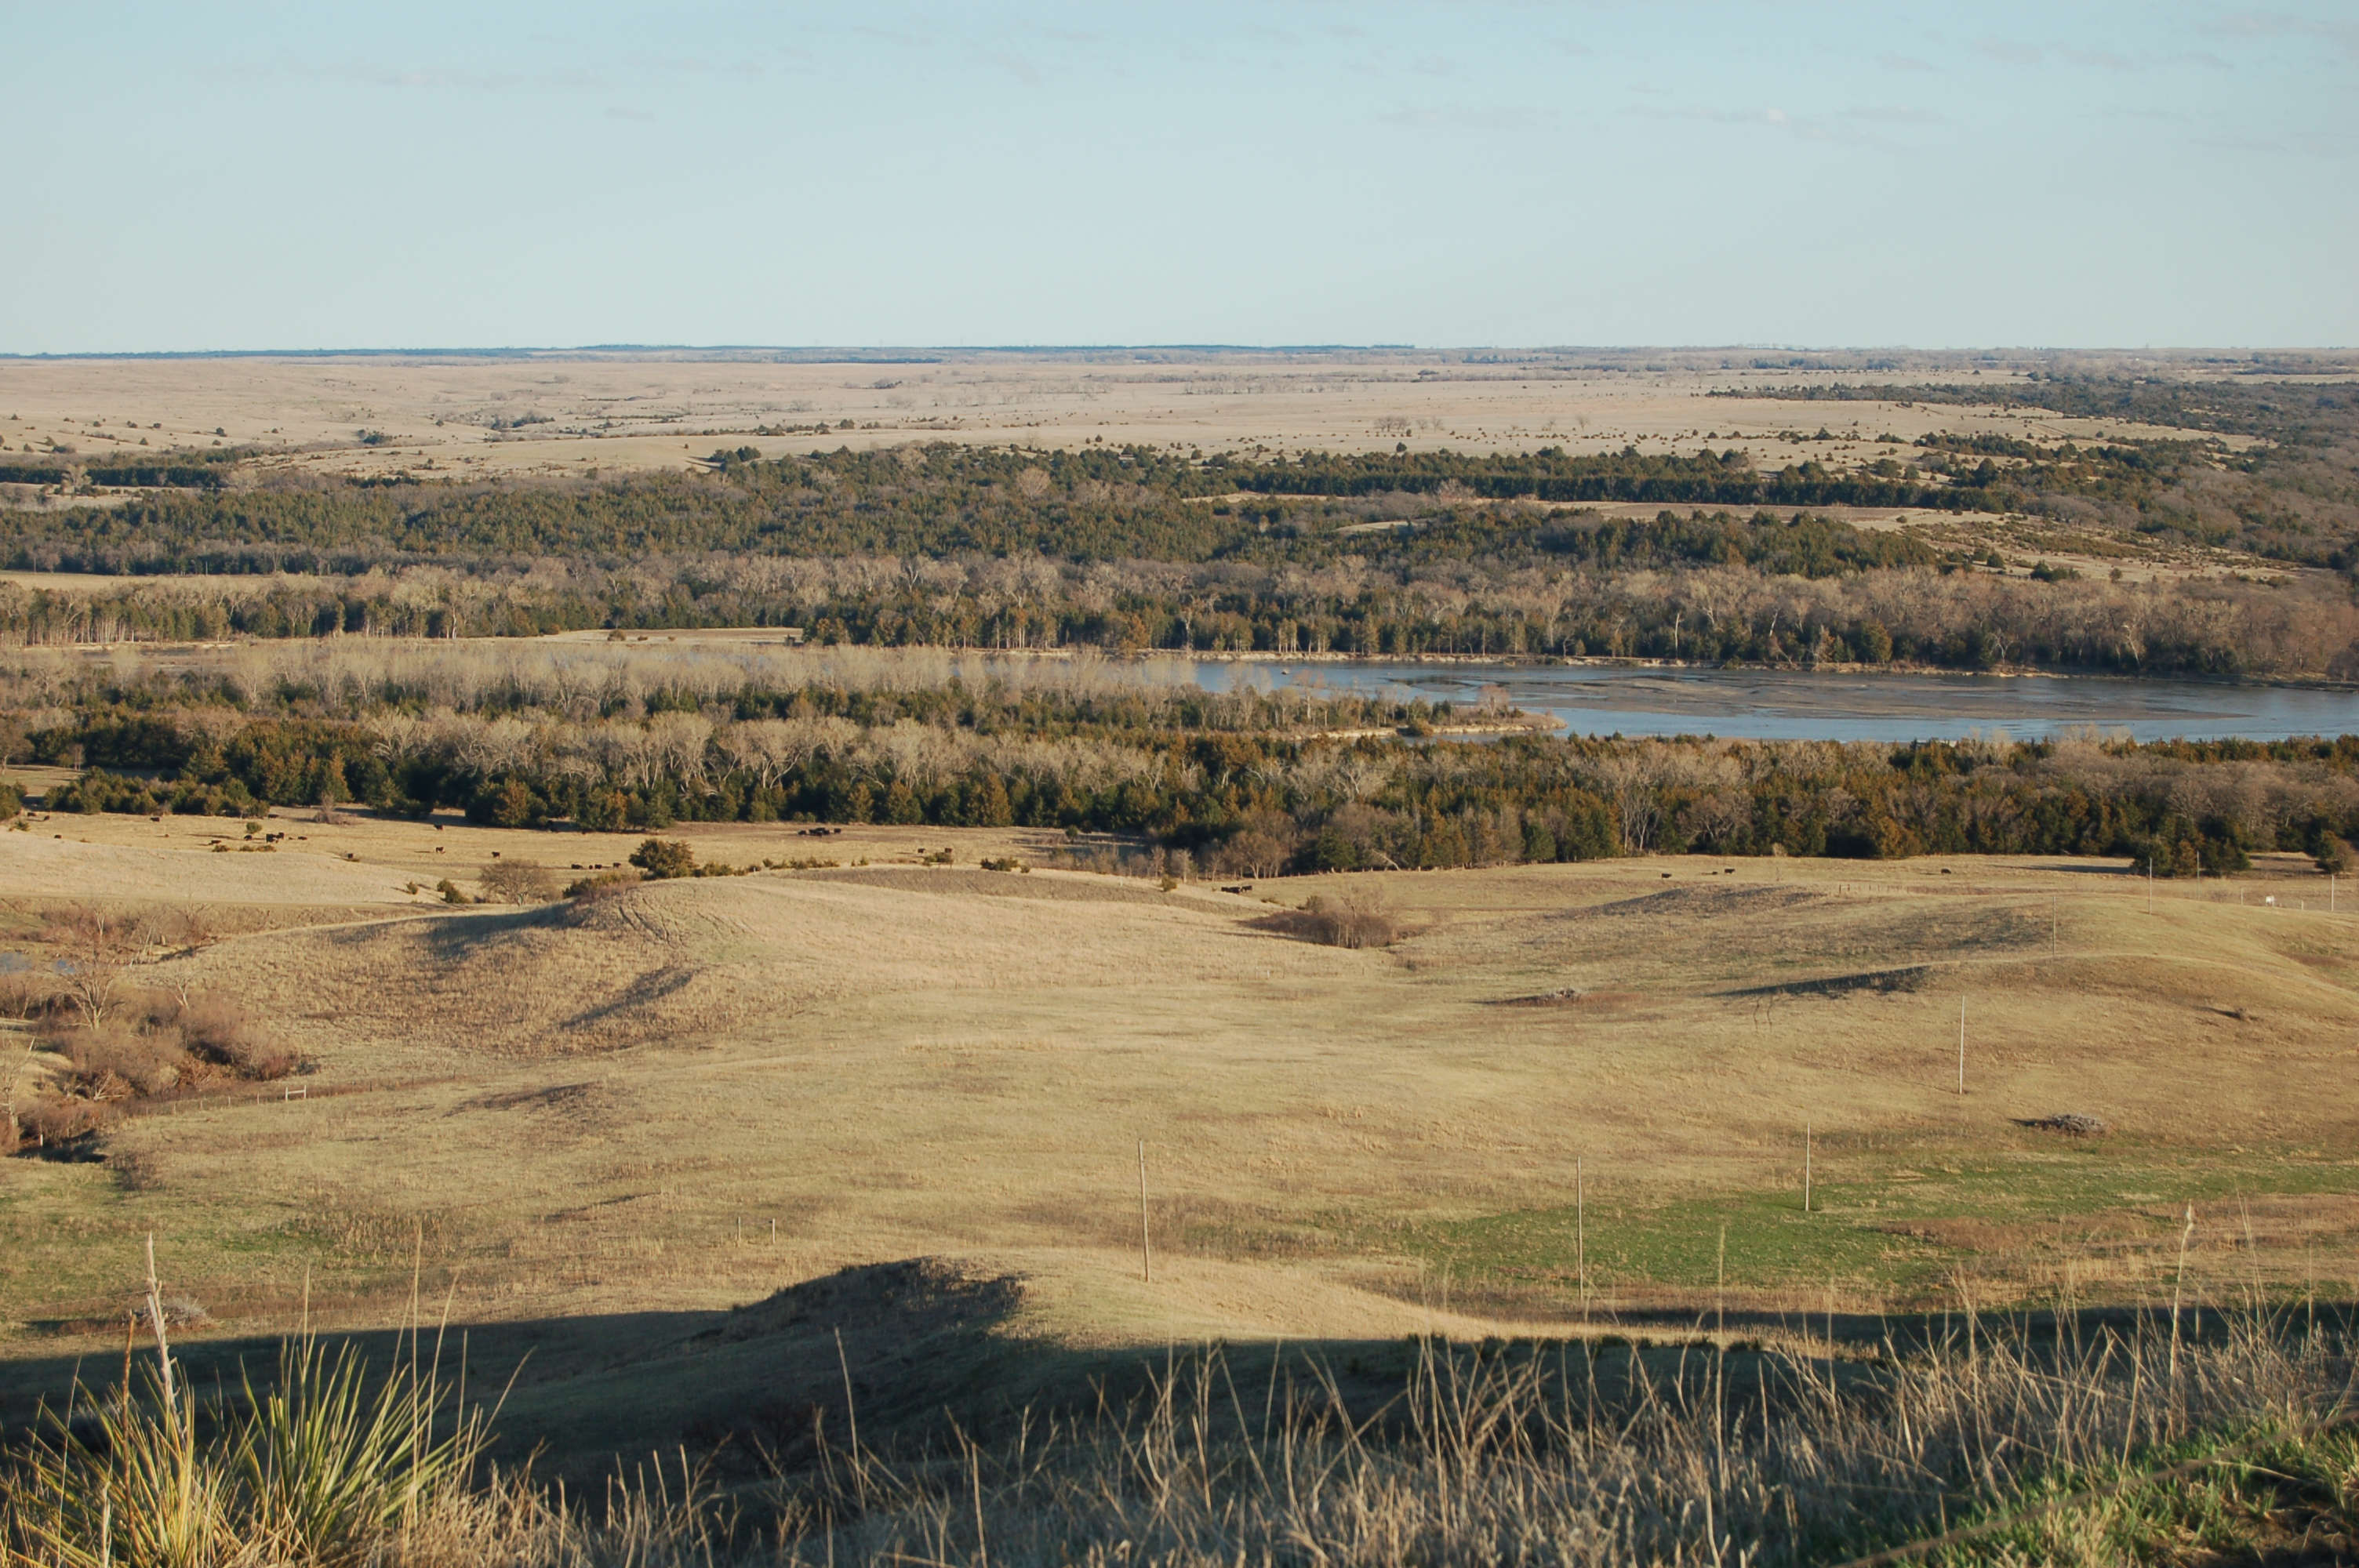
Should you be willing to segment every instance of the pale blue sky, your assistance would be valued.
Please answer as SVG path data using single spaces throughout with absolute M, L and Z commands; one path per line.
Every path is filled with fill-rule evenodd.
M 1734 4 L 1085 5 L 103 5 L 0 0 L 0 141 L 11 222 L 0 242 L 0 351 L 538 345 L 1224 343 L 2006 345 L 2353 345 L 2359 332 L 2359 5 Z

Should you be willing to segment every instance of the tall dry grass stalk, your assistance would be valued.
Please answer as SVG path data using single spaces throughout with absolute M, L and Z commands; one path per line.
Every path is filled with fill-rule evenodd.
M 2111 1485 L 2212 1448 L 2261 1437 L 2310 1454 L 2330 1487 L 2359 1509 L 2359 1449 L 2332 1425 L 2353 1410 L 2349 1342 L 2305 1324 L 2247 1312 L 2202 1346 L 2181 1345 L 2174 1376 L 2168 1347 L 2141 1329 L 2035 1346 L 2021 1326 L 1948 1339 L 1908 1356 L 1891 1345 L 1841 1380 L 1825 1360 L 1773 1352 L 1735 1379 L 1723 1355 L 1705 1351 L 1662 1374 L 1625 1350 L 1594 1363 L 1573 1349 L 1480 1353 L 1427 1346 L 1399 1401 L 1375 1419 L 1354 1416 L 1332 1382 L 1239 1389 L 1218 1353 L 1173 1365 L 1131 1412 L 906 1471 L 875 1462 L 838 1474 L 810 1506 L 814 1517 L 856 1516 L 795 1547 L 799 1561 L 1399 1563 L 1776 1564 L 1835 1562 L 1987 1519 L 1989 1560 L 2096 1564 L 2124 1562 L 2154 1499 Z M 2093 1486 L 2098 1497 L 2041 1514 L 2044 1503 Z M 1984 1561 L 1972 1541 L 1943 1560 Z
M 685 1457 L 614 1479 L 599 1506 L 481 1469 L 484 1427 L 440 1406 L 432 1384 L 396 1377 L 369 1395 L 349 1354 L 290 1347 L 278 1389 L 204 1418 L 126 1400 L 48 1434 L 20 1459 L 5 1498 L 10 1561 L 49 1568 L 302 1563 L 577 1568 L 766 1563 L 1315 1564 L 1494 1563 L 1769 1565 L 1837 1562 L 1959 1530 L 1930 1561 L 2109 1564 L 2135 1559 L 2156 1533 L 2234 1531 L 2241 1487 L 2299 1484 L 2347 1529 L 2359 1514 L 2359 1442 L 2354 1442 L 2351 1342 L 2311 1318 L 2245 1309 L 2170 1357 L 2166 1333 L 2139 1327 L 2036 1342 L 2023 1323 L 1963 1331 L 1914 1352 L 1887 1342 L 1842 1377 L 1801 1348 L 1734 1359 L 1709 1347 L 1669 1361 L 1619 1347 L 1423 1346 L 1400 1396 L 1371 1415 L 1308 1361 L 1243 1382 L 1219 1350 L 1169 1358 L 1138 1400 L 1077 1422 L 1027 1417 L 1006 1435 L 897 1460 L 869 1445 L 821 1444 L 818 1470 L 754 1498 L 720 1497 Z

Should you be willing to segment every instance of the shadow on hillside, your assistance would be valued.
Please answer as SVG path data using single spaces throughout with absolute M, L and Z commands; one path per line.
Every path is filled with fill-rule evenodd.
M 1202 1346 L 1080 1349 L 1011 1331 L 1024 1295 L 1021 1278 L 977 1276 L 934 1259 L 843 1269 L 731 1311 L 647 1313 L 453 1325 L 441 1334 L 438 1361 L 447 1384 L 464 1382 L 467 1403 L 497 1406 L 498 1459 L 511 1465 L 532 1454 L 541 1477 L 592 1486 L 619 1464 L 705 1462 L 724 1484 L 808 1471 L 850 1444 L 853 1417 L 864 1450 L 910 1458 L 947 1448 L 958 1432 L 986 1444 L 1042 1429 L 1043 1417 L 1123 1411 L 1175 1374 L 1214 1426 L 1257 1422 L 1288 1404 L 1343 1405 L 1376 1434 L 1407 1420 L 1405 1391 L 1432 1354 L 1416 1336 L 1222 1345 L 1210 1379 L 1193 1376 Z M 1745 1405 L 1819 1400 L 1828 1380 L 1869 1387 L 1883 1358 L 1940 1342 L 1964 1343 L 1966 1322 L 1956 1314 L 1795 1316 L 1684 1312 L 1627 1316 L 1559 1338 L 1451 1346 L 1443 1376 L 1488 1361 L 1538 1362 L 1565 1397 L 1618 1411 L 1643 1399 L 1721 1398 Z M 59 1409 L 78 1379 L 92 1393 L 118 1385 L 122 1363 L 114 1356 L 26 1357 L 0 1363 L 0 1429 L 22 1433 L 42 1408 Z M 2038 1350 L 2112 1334 L 2170 1336 L 2168 1308 L 1986 1314 L 1978 1332 L 2008 1334 Z M 224 1396 L 275 1368 L 279 1340 L 182 1333 L 175 1355 L 190 1387 Z M 386 1329 L 353 1335 L 375 1369 L 409 1355 L 410 1336 Z M 2347 1333 L 2359 1324 L 2359 1305 L 2337 1301 L 2287 1318 Z M 2218 1339 L 2232 1325 L 2210 1308 L 2181 1319 L 2188 1338 Z M 417 1338 L 426 1358 L 439 1353 L 430 1323 Z M 135 1361 L 152 1364 L 152 1340 L 136 1337 Z M 34 1324 L 34 1333 L 86 1330 L 91 1325 Z
M 425 943 L 434 959 L 448 962 L 462 958 L 485 941 L 520 930 L 567 924 L 573 906 L 565 901 L 541 904 L 463 910 L 437 908 L 399 910 L 380 919 L 358 922 L 321 933 L 322 940 L 338 947 L 363 947 L 383 939 L 388 926 L 403 926 Z

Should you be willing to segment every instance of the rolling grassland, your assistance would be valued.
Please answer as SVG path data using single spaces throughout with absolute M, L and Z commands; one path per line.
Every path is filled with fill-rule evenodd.
M 1639 860 L 1175 885 L 1054 868 L 1063 838 L 1022 830 L 701 825 L 676 833 L 705 862 L 806 864 L 528 906 L 440 903 L 427 877 L 472 892 L 497 857 L 556 857 L 565 878 L 618 864 L 636 839 L 305 815 L 277 816 L 267 854 L 200 821 L 50 816 L 0 837 L 9 947 L 37 958 L 59 909 L 173 902 L 211 936 L 130 969 L 125 984 L 231 1000 L 302 1056 L 303 1072 L 136 1100 L 96 1138 L 11 1160 L 0 1206 L 5 1419 L 23 1434 L 73 1386 L 114 1387 L 152 1233 L 184 1397 L 227 1400 L 212 1427 L 117 1432 L 107 1444 L 223 1466 L 221 1497 L 265 1509 L 234 1476 L 240 1384 L 305 1332 L 410 1368 L 441 1409 L 497 1404 L 461 1465 L 438 1456 L 375 1550 L 406 1562 L 882 1558 L 1210 1562 L 1299 1537 L 1337 1559 L 1659 1562 L 1742 1540 L 1760 1561 L 1820 1562 L 1973 1517 L 1995 1530 L 1951 1560 L 2097 1562 L 2202 1514 L 2220 1541 L 2288 1540 L 2286 1498 L 2334 1496 L 2340 1438 L 2310 1436 L 2348 1363 L 2336 1325 L 2359 1276 L 2359 922 L 2303 859 L 2274 856 L 2236 881 L 2158 886 L 2105 861 Z M 2284 1487 L 2208 1471 L 2201 1498 L 2137 1478 L 2190 1454 L 2267 1438 Z M 1382 908 L 1400 939 L 1354 950 L 1302 939 L 1311 897 Z M 223 1505 L 221 1540 L 297 1539 L 298 1524 Z M 35 1082 L 63 1066 L 31 1021 L 8 1037 Z M 2108 1476 L 2130 1487 L 2025 1524 L 2022 1511 Z M 533 1473 L 607 1500 L 582 1510 L 517 1479 Z M 2093 1136 L 2030 1125 L 2063 1112 L 2102 1119 Z M 487 1492 L 451 1478 L 492 1461 L 510 1478 Z

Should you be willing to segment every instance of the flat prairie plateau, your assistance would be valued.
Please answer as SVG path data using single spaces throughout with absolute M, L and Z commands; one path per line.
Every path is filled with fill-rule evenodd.
M 234 999 L 301 1049 L 309 1069 L 292 1079 L 156 1104 L 108 1134 L 103 1159 L 14 1161 L 0 1197 L 0 1394 L 58 1397 L 80 1357 L 118 1355 L 148 1235 L 168 1285 L 210 1314 L 191 1342 L 243 1346 L 301 1325 L 364 1333 L 448 1319 L 485 1376 L 519 1375 L 507 1422 L 571 1456 L 742 1424 L 759 1390 L 857 1377 L 866 1398 L 960 1376 L 953 1329 L 1046 1361 L 1213 1338 L 1364 1343 L 1419 1335 L 1690 1332 L 1956 1304 L 2125 1303 L 2348 1292 L 2359 1270 L 2359 923 L 2304 859 L 2271 856 L 2234 884 L 2149 883 L 2118 861 L 1705 860 L 1685 857 L 1205 886 L 1048 869 L 1064 839 L 1027 830 L 857 827 L 816 839 L 788 825 L 682 827 L 702 861 L 837 861 L 643 886 L 597 903 L 448 908 L 430 888 L 527 856 L 572 877 L 620 863 L 637 839 L 279 813 L 268 853 L 204 819 L 48 816 L 0 836 L 0 903 L 15 942 L 67 900 L 190 908 L 221 936 L 152 977 Z M 1391 947 L 1351 950 L 1300 940 L 1285 916 L 1312 894 L 1381 897 L 1408 934 Z M 2073 1137 L 2027 1124 L 2067 1112 L 2103 1119 L 2102 1134 Z
M 0 358 L 0 433 L 14 448 L 55 439 L 86 459 L 135 460 L 139 449 L 248 448 L 257 474 L 277 467 L 342 475 L 553 476 L 697 467 L 718 445 L 756 447 L 766 456 L 930 441 L 1071 448 L 1097 440 L 1203 449 L 1516 451 L 1550 444 L 1576 452 L 1742 448 L 1773 468 L 1793 455 L 1784 437 L 1829 427 L 1853 443 L 1812 449 L 1836 460 L 1887 432 L 1908 441 L 1934 431 L 2080 440 L 2175 434 L 2123 421 L 2061 416 L 2040 409 L 1745 398 L 1728 393 L 1839 382 L 1897 382 L 1985 374 L 1955 364 L 1765 370 L 1755 354 L 1576 352 L 1489 357 L 1414 351 L 1150 350 L 1060 353 L 929 351 L 908 358 L 717 351 L 554 351 L 494 355 L 201 356 L 133 360 Z M 1984 378 L 1996 387 L 2053 360 L 1993 363 Z

